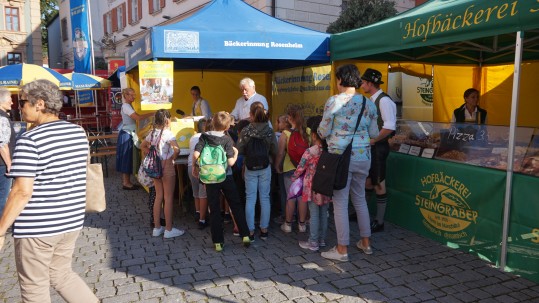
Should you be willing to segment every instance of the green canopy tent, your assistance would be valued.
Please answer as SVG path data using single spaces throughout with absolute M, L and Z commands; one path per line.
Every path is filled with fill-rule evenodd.
M 422 5 L 401 14 L 366 27 L 338 34 L 332 35 L 330 41 L 331 61 L 358 59 L 362 61 L 437 63 L 452 64 L 473 64 L 481 66 L 485 64 L 514 63 L 514 67 L 509 134 L 508 158 L 513 160 L 519 98 L 521 67 L 522 61 L 527 60 L 539 59 L 539 1 L 523 0 L 430 0 Z M 513 175 L 513 161 L 508 161 L 506 173 L 506 187 L 504 200 L 502 238 L 500 266 L 503 270 L 506 266 L 508 233 L 509 225 Z
M 356 58 L 374 61 L 395 61 L 404 60 L 431 63 L 480 64 L 508 62 L 513 61 L 515 52 L 515 37 L 518 32 L 526 32 L 525 46 L 522 60 L 539 59 L 539 2 L 523 0 L 501 0 L 497 1 L 481 0 L 431 0 L 409 11 L 366 27 L 330 36 L 331 61 Z

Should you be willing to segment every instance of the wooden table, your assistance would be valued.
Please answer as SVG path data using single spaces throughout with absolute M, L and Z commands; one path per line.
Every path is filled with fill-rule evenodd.
M 115 139 L 119 136 L 116 134 L 93 134 L 88 136 L 88 139 L 90 147 L 90 156 L 92 160 L 96 158 L 97 162 L 101 161 L 104 165 L 105 176 L 108 177 L 108 156 L 116 156 L 116 145 L 109 141 L 112 139 Z

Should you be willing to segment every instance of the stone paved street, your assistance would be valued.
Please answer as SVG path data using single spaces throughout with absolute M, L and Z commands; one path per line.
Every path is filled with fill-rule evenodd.
M 226 244 L 223 253 L 214 252 L 209 228 L 199 231 L 191 215 L 182 215 L 177 210 L 175 225 L 188 230 L 184 236 L 169 240 L 151 236 L 147 204 L 148 194 L 142 190 L 126 191 L 120 188 L 120 177 L 109 164 L 107 191 L 108 209 L 105 213 L 88 215 L 74 254 L 74 268 L 94 290 L 103 303 L 126 302 L 361 302 L 539 302 L 539 284 L 502 272 L 474 256 L 447 247 L 396 226 L 387 224 L 385 232 L 374 234 L 372 238 L 373 255 L 366 256 L 353 246 L 349 248 L 349 262 L 339 263 L 326 260 L 317 253 L 301 249 L 297 244 L 298 239 L 304 240 L 308 235 L 296 233 L 285 234 L 272 222 L 269 239 L 265 242 L 259 239 L 249 248 L 243 248 L 238 237 L 233 237 L 231 224 L 226 225 Z M 16 275 L 13 247 L 13 240 L 10 235 L 0 257 L 0 302 L 20 302 L 20 293 Z M 327 249 L 336 243 L 331 220 Z M 357 228 L 353 221 L 352 244 L 359 239 Z M 51 290 L 52 302 L 64 302 L 55 292 Z

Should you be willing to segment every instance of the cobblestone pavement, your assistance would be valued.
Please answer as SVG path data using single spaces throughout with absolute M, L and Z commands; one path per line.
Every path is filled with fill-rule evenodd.
M 296 241 L 305 239 L 308 235 L 296 233 L 284 234 L 273 222 L 267 242 L 257 238 L 250 248 L 244 248 L 237 237 L 232 237 L 232 224 L 226 225 L 226 243 L 224 252 L 216 253 L 211 242 L 209 228 L 199 231 L 191 215 L 182 215 L 176 211 L 175 225 L 187 230 L 186 234 L 178 238 L 165 240 L 160 237 L 152 237 L 147 206 L 148 194 L 142 190 L 128 191 L 120 189 L 120 178 L 109 165 L 107 191 L 108 209 L 104 213 L 87 215 L 85 226 L 78 240 L 74 256 L 74 268 L 94 290 L 103 303 L 124 302 L 386 302 L 539 302 L 539 284 L 502 272 L 474 256 L 447 247 L 394 225 L 386 224 L 386 231 L 372 235 L 373 255 L 367 256 L 352 245 L 349 249 L 349 262 L 333 262 L 322 258 L 320 254 L 299 248 Z M 0 302 L 20 302 L 20 293 L 16 275 L 12 238 L 7 236 L 7 243 L 0 255 Z M 352 223 L 351 244 L 359 239 L 356 225 Z M 335 244 L 335 233 L 331 227 L 328 237 L 328 248 Z M 51 290 L 52 302 L 64 302 L 55 291 Z

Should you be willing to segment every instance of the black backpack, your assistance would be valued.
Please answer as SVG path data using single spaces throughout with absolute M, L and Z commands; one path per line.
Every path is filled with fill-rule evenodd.
M 269 162 L 268 149 L 264 139 L 256 137 L 251 137 L 246 145 L 245 162 L 247 169 L 252 170 L 261 170 L 266 168 L 269 166 Z

